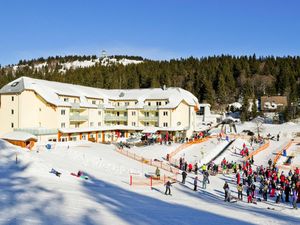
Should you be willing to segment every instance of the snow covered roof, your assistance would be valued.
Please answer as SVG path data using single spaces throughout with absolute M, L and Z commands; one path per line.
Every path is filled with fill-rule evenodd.
M 30 78 L 28 77 L 21 77 L 9 83 L 0 89 L 0 94 L 19 93 L 25 90 L 32 90 L 41 96 L 46 101 L 57 106 L 67 106 L 71 107 L 71 103 L 64 101 L 60 96 L 72 96 L 80 98 L 80 107 L 96 107 L 88 102 L 87 98 L 103 99 L 104 107 L 108 107 L 109 100 L 125 100 L 133 100 L 137 101 L 136 108 L 139 108 L 145 105 L 145 100 L 165 100 L 169 103 L 163 106 L 158 107 L 161 108 L 175 108 L 184 100 L 188 105 L 199 107 L 198 99 L 191 93 L 181 88 L 176 88 L 172 87 L 163 89 L 159 88 L 139 89 L 114 89 L 110 90 L 70 84 L 50 81 Z
M 25 132 L 17 131 L 13 131 L 15 132 L 11 132 L 3 135 L 1 138 L 7 140 L 23 141 L 27 141 L 31 139 L 37 140 L 37 137 L 29 133 Z

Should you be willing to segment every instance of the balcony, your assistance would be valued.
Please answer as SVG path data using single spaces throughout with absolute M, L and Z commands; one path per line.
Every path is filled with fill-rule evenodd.
M 128 117 L 126 116 L 109 115 L 105 115 L 104 120 L 108 122 L 109 121 L 127 121 Z
M 115 106 L 113 110 L 116 111 L 127 111 L 127 106 Z
M 150 106 L 146 105 L 144 106 L 143 107 L 143 111 L 157 111 L 158 110 L 158 106 Z
M 80 109 L 80 103 L 71 103 L 71 109 Z
M 139 121 L 149 121 L 147 122 L 152 121 L 156 121 L 154 122 L 158 121 L 158 116 L 140 116 L 139 119 Z
M 78 122 L 84 122 L 88 120 L 88 115 L 73 114 L 70 114 L 69 120 L 71 121 Z

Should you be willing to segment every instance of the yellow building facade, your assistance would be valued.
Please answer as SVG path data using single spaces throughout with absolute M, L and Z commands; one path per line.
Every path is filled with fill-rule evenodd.
M 199 104 L 197 98 L 189 92 L 180 88 L 127 89 L 109 90 L 36 79 L 25 77 L 20 77 L 1 88 L 0 93 L 0 135 L 14 131 L 24 131 L 37 136 L 40 141 L 56 140 L 54 141 L 89 140 L 100 142 L 110 142 L 115 140 L 120 137 L 128 137 L 133 133 L 160 132 L 168 132 L 178 137 L 190 137 L 195 129 L 196 119 L 196 112 L 199 108 Z

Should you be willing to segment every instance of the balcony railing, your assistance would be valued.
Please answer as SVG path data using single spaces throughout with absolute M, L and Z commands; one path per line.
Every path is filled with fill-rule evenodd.
M 127 121 L 128 117 L 126 116 L 109 115 L 105 115 L 104 119 L 106 120 L 104 121 Z
M 140 116 L 139 119 L 141 121 L 158 121 L 158 116 Z
M 158 110 L 158 107 L 156 106 L 151 106 L 145 105 L 144 107 L 143 105 L 143 110 L 146 111 L 154 111 Z
M 114 106 L 116 107 L 112 110 L 117 111 L 126 111 L 127 110 L 127 106 Z
M 80 103 L 71 103 L 71 108 L 74 109 L 80 109 Z
M 70 114 L 69 120 L 72 121 L 87 121 L 88 119 L 88 115 L 73 114 Z

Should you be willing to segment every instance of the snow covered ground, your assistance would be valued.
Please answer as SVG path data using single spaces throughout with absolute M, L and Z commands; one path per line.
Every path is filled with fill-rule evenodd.
M 166 158 L 166 155 L 170 153 L 180 146 L 180 144 L 176 143 L 172 143 L 171 145 L 167 145 L 161 144 L 163 145 L 157 144 L 151 145 L 143 147 L 135 147 L 137 146 L 132 147 L 129 149 L 125 147 L 124 146 L 124 150 L 128 150 L 129 152 L 134 153 L 147 159 L 155 159 L 162 160 Z
M 129 174 L 141 174 L 154 172 L 155 168 L 142 164 L 116 152 L 113 145 L 96 144 L 87 142 L 73 143 L 58 145 L 50 151 L 43 148 L 30 152 L 11 145 L 0 139 L 0 224 L 152 224 L 219 224 L 223 223 L 232 224 L 300 224 L 300 214 L 295 214 L 290 205 L 282 204 L 276 205 L 271 201 L 267 203 L 249 204 L 243 202 L 227 203 L 223 201 L 223 186 L 225 179 L 229 182 L 234 196 L 236 195 L 234 179 L 232 175 L 219 175 L 215 177 L 210 177 L 210 183 L 205 190 L 200 188 L 196 193 L 192 190 L 194 174 L 189 174 L 185 185 L 178 183 L 172 184 L 172 196 L 163 195 L 165 187 L 161 185 L 156 186 L 151 190 L 149 186 L 129 186 Z M 216 138 L 203 143 L 193 145 L 177 155 L 184 154 L 186 158 L 193 159 L 206 157 L 212 149 L 216 149 L 222 142 L 218 144 Z M 167 146 L 154 145 L 130 150 L 143 154 L 150 158 L 164 157 L 167 151 L 172 151 L 177 145 Z M 82 169 L 91 179 L 86 180 L 69 175 L 72 172 L 76 172 Z M 48 172 L 53 168 L 62 173 L 60 178 Z M 236 140 L 236 146 L 241 145 L 242 141 Z M 274 207 L 276 210 L 267 210 L 269 206 Z M 201 181 L 203 175 L 198 175 Z M 180 174 L 177 179 L 181 179 Z

